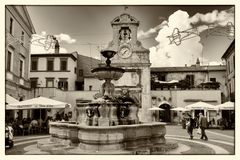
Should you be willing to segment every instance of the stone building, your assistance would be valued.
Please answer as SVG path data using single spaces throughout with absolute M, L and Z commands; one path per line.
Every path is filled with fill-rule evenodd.
M 78 54 L 77 59 L 77 75 L 76 86 L 76 90 L 86 90 L 84 91 L 99 90 L 100 88 L 101 82 L 100 82 L 95 78 L 91 72 L 92 69 L 98 67 L 99 63 L 100 65 L 100 60 L 90 57 L 85 56 Z
M 48 88 L 58 88 L 65 91 L 72 90 L 76 90 L 76 88 L 75 83 L 77 79 L 77 58 L 78 54 L 77 52 L 69 53 L 59 53 L 57 48 L 56 50 L 55 48 L 55 53 L 46 53 L 32 54 L 31 57 L 30 79 L 31 83 L 31 88 L 45 87 Z
M 179 121 L 179 113 L 171 111 L 172 108 L 179 107 L 184 107 L 190 104 L 201 101 L 214 105 L 219 104 L 226 99 L 226 94 L 225 77 L 226 65 L 214 66 L 201 66 L 198 59 L 196 65 L 181 67 L 165 67 L 151 68 L 151 87 L 152 105 L 165 109 L 157 114 L 157 120 L 161 120 L 167 122 L 175 122 Z M 217 116 L 217 111 L 212 111 L 206 112 L 206 110 L 194 110 L 192 113 L 195 117 L 199 112 L 203 112 L 207 116 L 209 120 Z
M 30 84 L 29 77 L 29 64 L 30 52 L 29 54 L 31 36 L 36 33 L 33 25 L 27 10 L 25 6 L 14 6 L 6 5 L 5 11 L 6 15 L 5 19 L 6 21 L 5 30 L 6 38 L 5 49 L 5 53 L 6 61 L 5 59 L 6 83 L 6 93 L 19 100 L 29 99 Z
M 5 90 L 7 94 L 13 97 L 18 100 L 24 100 L 30 98 L 30 89 L 29 72 L 30 44 L 31 36 L 36 33 L 30 17 L 27 10 L 26 6 L 18 6 L 6 5 L 5 10 L 5 69 Z M 22 117 L 23 114 L 28 114 L 28 112 L 17 111 L 13 111 L 7 110 L 6 113 L 6 119 L 7 121 L 15 117 Z M 6 98 L 6 104 L 12 102 L 7 102 Z
M 223 59 L 226 61 L 226 79 L 225 79 L 227 90 L 227 100 L 234 102 L 235 100 L 235 40 L 233 40 L 233 41 L 223 55 L 222 58 Z

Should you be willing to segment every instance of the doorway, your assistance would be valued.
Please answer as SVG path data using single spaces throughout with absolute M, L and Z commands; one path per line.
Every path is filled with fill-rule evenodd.
M 162 122 L 160 121 L 165 122 L 171 122 L 171 111 L 170 113 L 171 106 L 168 104 L 163 104 L 158 107 L 163 109 L 165 110 L 159 111 L 159 121 Z

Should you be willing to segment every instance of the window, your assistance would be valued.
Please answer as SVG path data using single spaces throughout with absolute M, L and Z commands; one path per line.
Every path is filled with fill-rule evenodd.
M 60 70 L 62 71 L 66 71 L 67 69 L 67 59 L 61 59 L 60 62 Z
M 31 59 L 31 70 L 33 71 L 37 71 L 38 69 L 38 59 Z
M 90 85 L 89 87 L 89 91 L 91 91 L 92 90 L 92 86 Z
M 212 82 L 216 82 L 216 78 L 210 78 L 211 83 Z
M 21 45 L 24 45 L 24 31 L 22 31 L 21 36 Z
M 20 64 L 19 68 L 20 72 L 20 77 L 23 77 L 23 60 L 20 60 Z
M 13 34 L 13 18 L 10 18 L 10 23 L 9 30 L 10 34 L 14 35 Z
M 82 77 L 83 75 L 83 70 L 81 69 L 79 69 L 79 76 Z
M 38 80 L 38 78 L 30 78 L 30 84 L 31 88 L 37 88 Z
M 186 79 L 190 86 L 191 87 L 195 86 L 194 85 L 194 75 L 186 75 Z
M 54 60 L 52 59 L 48 59 L 47 62 L 47 71 L 53 71 L 54 64 Z
M 233 55 L 233 67 L 235 70 L 235 55 Z
M 11 71 L 12 57 L 12 52 L 8 51 L 7 64 L 7 71 Z
M 76 74 L 77 70 L 76 66 L 74 69 L 74 73 Z
M 67 78 L 60 78 L 58 83 L 58 87 L 59 89 L 67 91 L 68 89 L 68 83 Z
M 227 65 L 228 73 L 229 75 L 230 73 L 230 64 L 229 60 Z
M 54 87 L 54 78 L 46 78 L 46 87 Z

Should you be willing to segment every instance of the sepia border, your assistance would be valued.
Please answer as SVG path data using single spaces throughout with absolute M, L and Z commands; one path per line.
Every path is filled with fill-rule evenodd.
M 0 58 L 1 62 L 0 73 L 1 73 L 0 88 L 1 92 L 0 93 L 1 106 L 0 117 L 0 129 L 1 127 L 0 136 L 1 141 L 0 150 L 0 159 L 14 160 L 31 159 L 37 160 L 48 159 L 60 159 L 58 160 L 73 159 L 95 159 L 99 160 L 100 159 L 108 160 L 116 159 L 143 160 L 147 160 L 158 159 L 156 160 L 165 159 L 172 159 L 176 160 L 181 159 L 187 160 L 198 159 L 212 159 L 223 160 L 230 159 L 228 160 L 240 159 L 240 149 L 239 133 L 240 135 L 239 126 L 239 112 L 240 110 L 238 106 L 240 104 L 238 98 L 236 98 L 235 107 L 236 122 L 235 127 L 235 155 L 140 155 L 133 155 L 129 156 L 125 155 L 115 155 L 117 156 L 109 155 L 46 155 L 5 155 L 4 137 L 5 123 L 5 38 L 5 5 L 69 5 L 217 5 L 235 5 L 235 29 L 236 27 L 235 34 L 235 51 L 239 51 L 238 39 L 239 35 L 239 31 L 237 30 L 239 27 L 239 8 L 240 6 L 238 0 L 214 0 L 210 1 L 204 0 L 194 2 L 190 0 L 182 0 L 180 4 L 178 0 L 170 0 L 162 2 L 155 0 L 143 0 L 139 1 L 135 0 L 130 1 L 130 0 L 125 1 L 121 0 L 114 1 L 108 0 L 104 0 L 100 1 L 92 0 L 87 1 L 87 0 L 82 1 L 78 0 L 60 0 L 56 1 L 50 0 L 1 0 L 0 5 L 0 19 L 1 23 L 0 28 Z M 236 62 L 236 68 L 235 73 L 237 73 L 240 67 L 240 63 L 238 63 L 239 58 L 239 54 L 235 54 Z M 236 94 L 235 97 L 238 97 L 239 88 L 239 84 L 235 83 Z M 235 74 L 235 81 L 238 82 L 239 74 Z

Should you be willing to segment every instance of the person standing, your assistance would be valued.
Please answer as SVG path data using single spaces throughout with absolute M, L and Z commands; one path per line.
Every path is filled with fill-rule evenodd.
M 190 137 L 189 139 L 193 139 L 193 134 L 194 124 L 195 126 L 194 119 L 190 116 L 192 115 L 188 115 L 189 117 L 187 120 L 187 125 L 186 123 L 187 129 L 187 131 Z
M 199 126 L 201 130 L 201 139 L 203 139 L 204 138 L 207 142 L 208 138 L 206 134 L 205 131 L 205 130 L 208 126 L 208 122 L 206 117 L 201 113 L 199 115 Z

